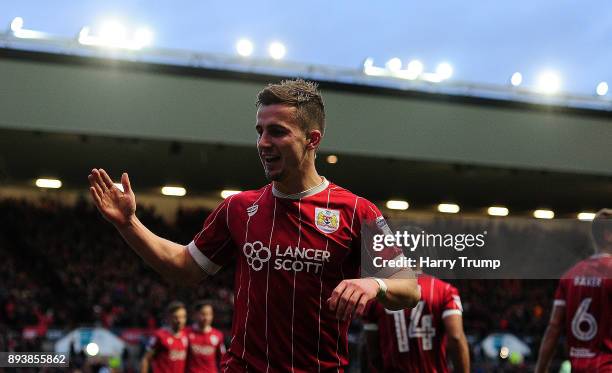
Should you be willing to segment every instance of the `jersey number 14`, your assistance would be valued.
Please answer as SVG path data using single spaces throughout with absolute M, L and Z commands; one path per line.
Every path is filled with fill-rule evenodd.
M 386 310 L 387 313 L 393 315 L 398 349 L 400 353 L 409 351 L 409 338 L 420 338 L 421 344 L 423 350 L 432 350 L 432 341 L 435 336 L 436 331 L 432 323 L 432 315 L 423 315 L 425 303 L 421 301 L 411 310 L 409 325 L 406 329 L 406 322 L 404 310 L 392 311 Z

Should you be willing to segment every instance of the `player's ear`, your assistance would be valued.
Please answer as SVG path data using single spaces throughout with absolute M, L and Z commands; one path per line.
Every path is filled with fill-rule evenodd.
M 316 150 L 319 147 L 322 137 L 321 131 L 314 129 L 315 130 L 310 130 L 310 131 L 307 137 L 308 142 L 307 147 L 308 150 L 312 149 Z

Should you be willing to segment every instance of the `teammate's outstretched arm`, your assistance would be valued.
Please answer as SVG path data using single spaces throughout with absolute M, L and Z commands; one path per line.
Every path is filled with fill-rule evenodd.
M 135 196 L 130 184 L 128 173 L 123 173 L 121 180 L 124 191 L 116 187 L 108 174 L 102 169 L 93 169 L 88 177 L 91 186 L 90 193 L 98 209 L 107 221 L 113 224 L 126 241 L 143 260 L 164 277 L 170 281 L 181 284 L 196 284 L 204 278 L 205 274 L 193 259 L 185 246 L 167 240 L 156 235 L 144 226 L 135 215 L 136 207 Z
M 554 353 L 555 351 L 558 339 L 561 333 L 565 315 L 565 306 L 555 305 L 553 308 L 549 322 L 541 343 L 536 364 L 535 373 L 543 373 L 547 372 Z
M 470 372 L 470 360 L 468 343 L 464 332 L 462 316 L 460 315 L 451 315 L 443 318 L 447 336 L 447 344 L 451 360 L 454 368 L 454 372 L 466 373 Z
M 150 350 L 146 352 L 141 360 L 140 367 L 140 373 L 148 373 L 149 371 L 149 367 L 151 366 L 151 362 L 154 356 L 155 351 L 151 350 Z

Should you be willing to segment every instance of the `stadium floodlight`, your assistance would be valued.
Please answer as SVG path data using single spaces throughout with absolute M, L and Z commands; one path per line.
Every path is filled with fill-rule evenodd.
M 385 66 L 389 71 L 394 72 L 398 72 L 400 69 L 401 71 L 402 64 L 401 60 L 399 58 L 395 57 L 393 58 L 392 58 L 386 62 Z
M 500 352 L 499 354 L 500 358 L 505 359 L 507 359 L 510 353 L 509 348 L 505 346 L 503 346 L 500 348 Z
M 90 27 L 86 26 L 85 26 L 80 29 L 78 37 L 78 42 L 81 44 L 87 45 L 90 32 Z
M 438 205 L 438 211 L 442 213 L 453 213 L 451 214 L 457 213 L 461 210 L 460 209 L 459 205 L 450 203 L 442 203 Z
M 516 72 L 514 73 L 513 73 L 510 79 L 510 82 L 512 86 L 517 87 L 522 83 L 523 79 L 523 77 L 521 73 L 520 72 Z
M 407 74 L 410 80 L 411 79 L 415 79 L 422 74 L 423 70 L 424 70 L 424 66 L 422 62 L 418 60 L 413 60 L 408 63 L 407 68 Z
M 399 200 L 390 200 L 386 202 L 386 207 L 391 210 L 406 210 L 409 208 L 409 204 L 407 201 Z
M 106 21 L 101 27 L 99 34 L 101 41 L 108 45 L 119 45 L 124 42 L 127 38 L 127 33 L 125 27 L 119 22 L 115 20 Z
M 607 82 L 603 81 L 599 83 L 596 88 L 596 92 L 598 96 L 605 96 L 608 92 L 609 87 L 608 86 Z
M 139 49 L 152 44 L 153 40 L 153 33 L 149 28 L 143 27 L 139 27 L 134 34 L 134 44 L 141 47 Z
M 385 70 L 382 68 L 374 66 L 374 62 L 373 58 L 369 57 L 364 60 L 363 65 L 363 71 L 366 75 L 375 76 L 382 76 L 386 74 Z
M 43 38 L 47 35 L 41 32 L 27 29 L 24 28 L 24 19 L 21 17 L 15 17 L 11 22 L 10 26 L 10 30 L 13 35 L 18 38 L 27 39 L 39 39 Z
M 87 355 L 92 356 L 92 357 L 97 355 L 99 352 L 99 347 L 95 342 L 91 342 L 87 344 L 85 350 L 87 354 Z
M 62 182 L 58 179 L 40 178 L 35 181 L 35 185 L 40 188 L 44 188 L 55 189 L 61 188 L 62 184 Z
M 560 89 L 561 85 L 561 80 L 559 76 L 556 72 L 550 71 L 545 71 L 539 75 L 536 88 L 539 92 L 546 94 L 553 94 L 557 93 Z
M 118 188 L 120 191 L 124 192 L 124 189 L 122 184 L 120 183 L 114 183 L 114 186 Z
M 285 56 L 286 52 L 286 48 L 282 43 L 278 42 L 272 42 L 269 46 L 268 50 L 269 54 L 273 59 L 278 60 L 282 59 Z
M 15 17 L 12 21 L 10 25 L 10 30 L 14 33 L 19 31 L 22 30 L 24 22 L 23 18 L 21 17 Z
M 452 76 L 453 72 L 453 68 L 452 67 L 449 63 L 443 62 L 438 65 L 436 69 L 436 74 L 440 80 L 444 80 L 448 79 Z
M 133 33 L 131 38 L 128 38 L 128 34 L 126 28 L 119 22 L 111 20 L 104 23 L 97 35 L 92 35 L 90 27 L 86 26 L 79 31 L 78 42 L 83 45 L 134 50 L 139 50 L 152 44 L 153 38 L 153 32 L 149 29 L 145 27 L 140 27 Z
M 591 221 L 595 218 L 596 214 L 592 212 L 579 212 L 581 213 L 577 214 L 577 218 L 582 221 Z
M 493 216 L 506 216 L 509 214 L 509 210 L 505 207 L 501 206 L 492 206 L 487 209 L 487 211 L 488 215 Z
M 253 43 L 250 40 L 246 39 L 241 39 L 237 42 L 236 46 L 236 50 L 239 55 L 245 57 L 247 57 L 251 55 L 254 49 Z
M 555 215 L 553 211 L 552 210 L 542 209 L 538 209 L 533 212 L 533 214 L 534 218 L 541 219 L 553 219 Z
M 166 186 L 162 187 L 161 192 L 163 195 L 170 196 L 176 196 L 180 197 L 186 195 L 186 189 L 182 187 L 176 186 Z
M 222 190 L 220 194 L 223 199 L 225 199 L 231 196 L 242 192 L 239 190 Z
M 332 154 L 333 155 L 328 155 L 326 158 L 327 163 L 332 164 L 336 164 L 338 162 L 338 158 L 337 156 Z

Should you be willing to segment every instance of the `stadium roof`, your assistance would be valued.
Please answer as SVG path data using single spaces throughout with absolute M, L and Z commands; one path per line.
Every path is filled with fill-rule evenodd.
M 568 94 L 542 94 L 529 89 L 507 85 L 478 84 L 451 80 L 438 82 L 434 82 L 421 79 L 407 80 L 392 75 L 374 76 L 367 74 L 363 67 L 353 69 L 349 68 L 306 64 L 268 58 L 256 58 L 215 54 L 175 49 L 150 47 L 137 50 L 84 45 L 73 39 L 42 35 L 37 38 L 18 38 L 8 31 L 0 35 L 0 47 L 28 51 L 45 52 L 73 56 L 94 57 L 124 61 L 132 61 L 172 66 L 178 66 L 226 72 L 236 72 L 262 76 L 267 79 L 271 76 L 279 77 L 296 76 L 319 81 L 342 83 L 354 86 L 362 86 L 368 89 L 377 88 L 385 88 L 402 91 L 463 98 L 481 98 L 491 100 L 533 104 L 551 107 L 587 109 L 612 113 L 612 99 L 604 96 Z

